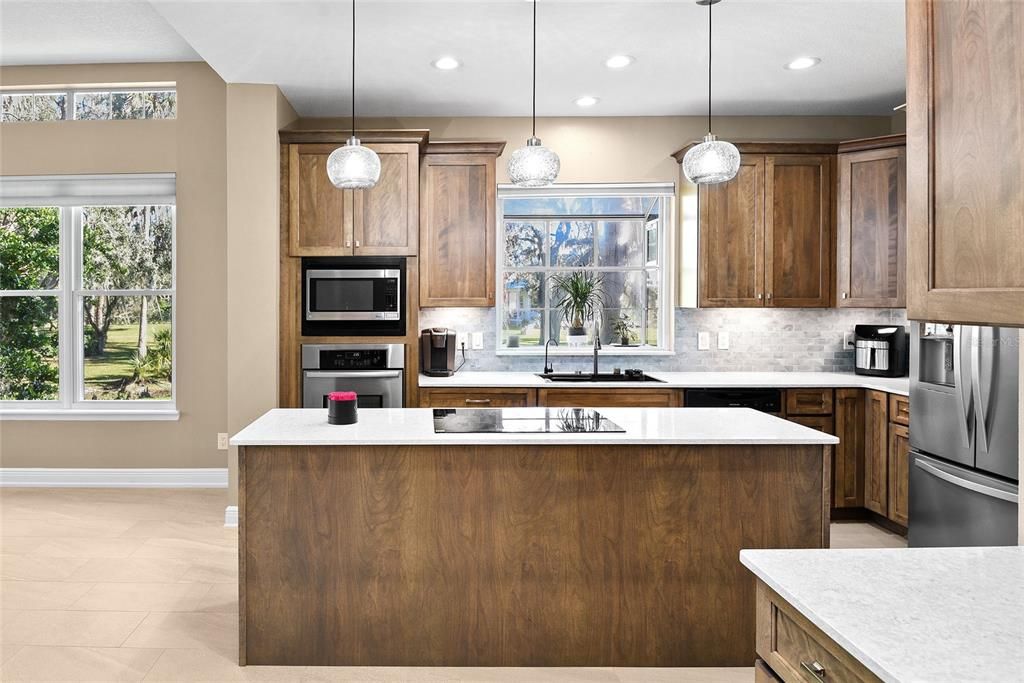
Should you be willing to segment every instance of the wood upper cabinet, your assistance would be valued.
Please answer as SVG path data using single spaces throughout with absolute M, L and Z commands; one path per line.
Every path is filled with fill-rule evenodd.
M 956 0 L 907 0 L 908 106 L 907 110 L 908 228 L 908 318 L 982 324 L 1024 325 L 1024 179 L 1024 29 L 1024 3 Z
M 893 521 L 904 526 L 908 526 L 908 501 L 910 456 L 909 427 L 894 423 L 890 423 L 889 430 L 889 472 L 887 516 Z
M 765 305 L 780 307 L 827 307 L 831 304 L 832 196 L 832 157 L 824 155 L 782 155 L 765 157 Z
M 289 256 L 400 255 L 415 255 L 418 249 L 419 197 L 419 145 L 414 143 L 367 143 L 366 146 L 377 152 L 381 161 L 381 175 L 376 187 L 366 190 L 341 190 L 332 184 L 327 174 L 326 165 L 328 157 L 341 143 L 298 143 L 288 145 L 288 194 Z
M 905 287 L 906 267 L 906 152 L 903 135 L 842 143 L 838 157 L 838 169 L 836 278 L 837 306 L 842 307 L 904 307 L 906 303 Z
M 837 508 L 856 508 L 864 506 L 865 443 L 864 390 L 860 389 L 841 388 L 835 390 L 835 434 L 841 441 L 834 449 L 833 472 L 833 506 Z
M 888 489 L 889 471 L 888 448 L 889 444 L 888 395 L 883 392 L 868 390 L 866 394 L 865 415 L 865 441 L 864 448 L 865 484 L 864 507 L 883 516 L 888 514 Z
M 503 143 L 430 143 L 423 159 L 421 171 L 421 203 L 422 219 L 420 227 L 421 256 L 420 263 L 420 305 L 424 307 L 454 306 L 465 307 L 490 307 L 495 305 L 496 193 L 495 160 L 504 147 Z

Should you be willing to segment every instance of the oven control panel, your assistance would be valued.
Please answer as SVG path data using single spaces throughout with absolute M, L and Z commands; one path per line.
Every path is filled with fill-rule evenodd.
M 384 369 L 388 368 L 388 352 L 382 349 L 364 350 L 321 350 L 319 354 L 319 368 L 326 370 L 365 370 Z

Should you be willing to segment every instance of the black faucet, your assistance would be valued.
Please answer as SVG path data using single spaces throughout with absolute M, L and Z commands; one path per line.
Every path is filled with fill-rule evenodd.
M 600 332 L 599 324 L 595 319 L 594 330 L 593 364 L 593 376 L 596 377 L 599 373 L 599 366 L 598 353 L 601 349 Z
M 558 340 L 554 338 L 549 338 L 545 345 L 545 349 L 544 368 L 543 374 L 549 374 L 553 373 L 553 366 L 549 362 L 548 357 L 548 353 L 549 345 L 553 343 L 557 346 L 559 345 Z

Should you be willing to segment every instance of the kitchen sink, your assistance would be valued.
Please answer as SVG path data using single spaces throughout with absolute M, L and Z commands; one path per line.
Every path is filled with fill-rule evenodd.
M 590 373 L 536 373 L 540 377 L 551 382 L 573 382 L 582 383 L 605 382 L 639 382 L 664 383 L 664 381 L 641 372 L 634 373 L 600 373 L 596 374 Z

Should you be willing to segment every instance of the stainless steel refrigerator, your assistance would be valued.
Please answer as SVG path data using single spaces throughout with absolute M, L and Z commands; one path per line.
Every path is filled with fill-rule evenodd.
M 1018 466 L 1018 384 L 1020 335 L 1018 329 L 921 323 L 912 323 L 911 361 L 910 438 L 911 443 L 908 540 L 911 547 L 1011 545 L 1017 544 Z

